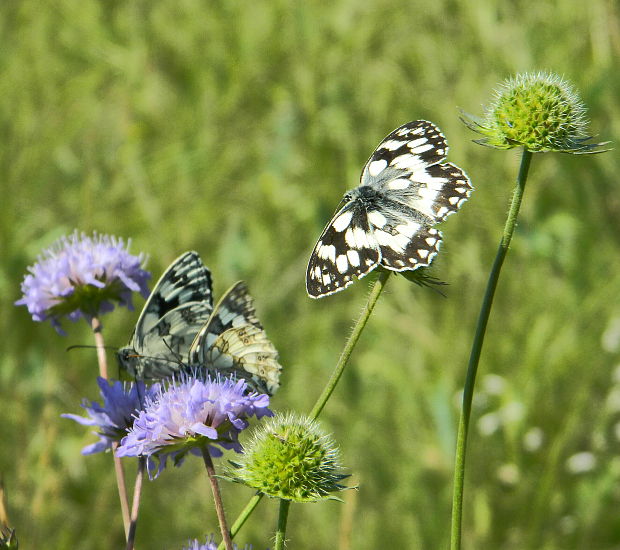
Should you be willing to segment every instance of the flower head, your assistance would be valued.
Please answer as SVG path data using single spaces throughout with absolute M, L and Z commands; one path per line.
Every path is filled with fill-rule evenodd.
M 183 550 L 217 550 L 217 546 L 215 539 L 213 535 L 206 537 L 204 544 L 195 539 L 188 541 L 188 545 L 183 547 Z M 251 550 L 253 546 L 249 545 L 244 546 L 244 550 Z M 239 550 L 239 548 L 235 543 L 233 546 L 234 550 Z
M 142 254 L 135 256 L 128 252 L 129 244 L 119 238 L 95 233 L 90 237 L 75 231 L 72 235 L 63 237 L 41 253 L 35 264 L 29 267 L 21 287 L 23 296 L 15 305 L 25 305 L 35 321 L 50 320 L 53 326 L 62 333 L 59 321 L 64 315 L 74 322 L 81 317 L 88 319 L 113 309 L 115 303 L 132 308 L 131 295 L 138 290 L 145 298 L 148 294 L 147 281 L 151 274 L 141 268 L 145 259 Z
M 217 545 L 213 535 L 206 537 L 204 544 L 200 543 L 197 539 L 195 539 L 188 541 L 188 545 L 184 546 L 182 550 L 217 550 Z
M 159 384 L 154 384 L 148 389 L 141 380 L 131 384 L 118 381 L 108 381 L 98 376 L 97 382 L 100 388 L 100 392 L 103 399 L 103 406 L 96 402 L 83 401 L 82 406 L 91 418 L 70 414 L 63 414 L 62 417 L 69 418 L 83 425 L 94 426 L 98 427 L 96 434 L 100 437 L 100 441 L 84 448 L 82 454 L 91 454 L 103 451 L 112 447 L 112 443 L 120 441 L 126 434 L 133 423 L 135 414 L 143 408 L 142 403 L 156 394 L 159 390 Z
M 470 115 L 464 115 L 463 121 L 468 127 L 485 137 L 475 141 L 481 144 L 500 149 L 523 147 L 532 152 L 562 152 L 575 153 L 602 152 L 594 149 L 604 144 L 587 143 L 592 138 L 586 134 L 588 124 L 585 107 L 571 84 L 554 73 L 538 72 L 521 74 L 507 80 L 499 86 L 491 103 L 485 110 L 485 116 L 480 120 Z
M 342 474 L 339 458 L 339 452 L 332 439 L 320 429 L 315 420 L 291 414 L 277 414 L 259 427 L 245 446 L 244 453 L 235 465 L 236 470 L 230 472 L 230 479 L 243 483 L 272 497 L 301 502 L 311 502 L 330 497 L 331 493 L 345 489 L 340 483 L 347 475 Z
M 241 452 L 242 448 L 238 440 L 238 434 L 248 426 L 247 418 L 253 416 L 260 417 L 273 414 L 268 408 L 269 396 L 265 394 L 245 393 L 247 386 L 244 380 L 235 381 L 218 377 L 214 380 L 209 377 L 202 378 L 182 373 L 178 378 L 166 381 L 155 395 L 147 399 L 145 407 L 136 418 L 128 434 L 122 441 L 117 451 L 118 456 L 138 456 L 157 457 L 159 461 L 158 475 L 164 468 L 168 457 L 172 457 L 178 466 L 188 453 L 201 455 L 201 449 L 208 445 L 211 456 L 220 456 L 224 453 L 213 445 Z M 154 462 L 148 460 L 149 475 L 153 472 Z

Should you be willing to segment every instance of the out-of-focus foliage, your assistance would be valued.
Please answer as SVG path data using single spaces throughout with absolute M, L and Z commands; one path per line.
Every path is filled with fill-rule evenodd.
M 24 548 L 101 549 L 122 547 L 122 531 L 110 456 L 80 456 L 80 448 L 97 439 L 58 415 L 78 410 L 81 397 L 96 398 L 96 358 L 92 350 L 63 351 L 69 345 L 92 343 L 85 323 L 70 326 L 64 340 L 47 324 L 34 324 L 24 308 L 14 307 L 23 273 L 42 247 L 75 228 L 133 238 L 133 252 L 146 251 L 155 276 L 182 251 L 195 248 L 213 271 L 217 296 L 239 278 L 248 282 L 267 332 L 280 351 L 284 370 L 274 409 L 308 411 L 324 385 L 365 297 L 370 276 L 340 294 L 316 302 L 305 296 L 303 273 L 313 244 L 345 190 L 356 186 L 364 161 L 384 135 L 406 121 L 426 117 L 440 126 L 452 147 L 448 158 L 467 171 L 476 189 L 468 203 L 442 226 L 445 242 L 431 274 L 449 283 L 442 295 L 393 277 L 322 420 L 337 440 L 359 490 L 344 492 L 344 501 L 292 507 L 288 535 L 294 548 L 375 549 L 388 541 L 393 548 L 443 548 L 447 544 L 458 397 L 486 275 L 498 241 L 518 163 L 517 153 L 496 151 L 471 143 L 476 136 L 459 122 L 457 106 L 477 115 L 499 81 L 517 72 L 547 69 L 571 79 L 589 110 L 595 140 L 618 142 L 620 30 L 618 5 L 608 0 L 581 2 L 401 1 L 259 2 L 19 0 L 0 6 L 3 46 L 0 50 L 1 199 L 0 204 L 0 329 L 0 472 L 5 481 L 12 523 Z M 534 156 L 520 223 L 499 288 L 483 354 L 468 462 L 464 548 L 615 550 L 620 542 L 620 373 L 620 295 L 618 159 L 615 152 L 593 157 Z M 198 459 L 145 485 L 138 548 L 179 548 L 189 539 L 217 530 L 206 477 Z M 262 549 L 270 544 L 277 513 L 275 503 L 265 499 L 238 539 Z M 119 310 L 105 318 L 106 342 L 119 347 L 127 342 L 138 314 Z M 228 514 L 234 517 L 251 495 L 247 488 L 225 485 Z

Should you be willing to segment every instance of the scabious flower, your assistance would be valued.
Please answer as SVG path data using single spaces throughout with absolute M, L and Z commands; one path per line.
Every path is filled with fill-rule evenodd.
M 551 152 L 584 153 L 603 152 L 596 149 L 605 143 L 596 144 L 588 143 L 592 138 L 586 134 L 588 124 L 585 107 L 571 84 L 556 74 L 545 72 L 518 74 L 500 85 L 495 92 L 493 100 L 485 109 L 485 113 L 482 119 L 464 113 L 462 120 L 468 127 L 484 136 L 475 142 L 499 149 L 522 147 L 532 152 Z
M 128 434 L 122 441 L 117 451 L 117 456 L 148 456 L 147 465 L 150 477 L 156 477 L 165 467 L 167 458 L 171 457 L 178 466 L 188 453 L 202 456 L 202 449 L 207 445 L 211 456 L 220 456 L 224 453 L 214 445 L 239 452 L 243 451 L 237 435 L 248 426 L 247 418 L 254 416 L 259 418 L 273 414 L 268 408 L 269 396 L 265 394 L 250 393 L 246 395 L 247 385 L 243 379 L 238 381 L 226 378 L 199 377 L 189 373 L 180 375 L 175 379 L 164 382 L 156 394 L 146 399 L 145 406 L 136 418 Z M 153 458 L 159 459 L 159 467 L 155 473 Z
M 195 539 L 188 541 L 188 545 L 184 546 L 182 550 L 217 550 L 217 546 L 213 535 L 209 536 L 211 537 L 206 537 L 204 544 Z M 252 550 L 252 545 L 246 545 L 243 550 Z M 238 546 L 233 543 L 234 550 L 240 550 Z
M 299 502 L 312 502 L 330 497 L 332 493 L 346 488 L 339 483 L 347 476 L 342 473 L 338 449 L 330 436 L 323 432 L 317 422 L 302 416 L 291 414 L 277 414 L 259 427 L 244 448 L 244 453 L 234 465 L 235 470 L 229 471 L 229 479 L 245 484 L 269 496 Z
M 188 545 L 184 546 L 182 550 L 217 550 L 217 546 L 213 535 L 206 537 L 204 544 L 195 539 L 188 541 Z
M 63 414 L 62 417 L 69 418 L 83 425 L 98 426 L 98 432 L 93 432 L 100 437 L 100 441 L 84 448 L 81 453 L 85 455 L 104 451 L 112 447 L 113 442 L 118 442 L 126 435 L 134 420 L 134 416 L 143 408 L 142 404 L 157 393 L 161 387 L 157 383 L 147 388 L 143 381 L 138 381 L 134 383 L 125 383 L 118 381 L 109 381 L 99 376 L 97 381 L 100 388 L 100 392 L 103 399 L 103 406 L 97 402 L 84 400 L 81 406 L 85 409 L 89 417 L 84 417 L 72 414 Z
M 29 267 L 21 287 L 23 297 L 14 304 L 25 305 L 35 321 L 44 321 L 49 319 L 58 332 L 62 333 L 59 320 L 66 315 L 72 322 L 84 317 L 88 322 L 93 317 L 112 310 L 115 302 L 132 309 L 132 292 L 140 292 L 144 297 L 148 296 L 147 281 L 151 274 L 142 268 L 145 259 L 143 254 L 136 256 L 129 253 L 129 241 L 126 245 L 121 238 L 94 233 L 92 237 L 76 231 L 72 235 L 62 237 L 39 255 L 36 263 Z

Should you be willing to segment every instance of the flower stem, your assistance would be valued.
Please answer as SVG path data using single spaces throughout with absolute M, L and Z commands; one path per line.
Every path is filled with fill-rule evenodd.
M 107 360 L 106 356 L 101 323 L 97 317 L 93 315 L 91 322 L 91 327 L 93 331 L 97 353 L 100 376 L 105 379 L 108 380 L 107 364 Z
M 231 538 L 234 538 L 238 532 L 242 527 L 264 496 L 262 493 L 258 493 L 252 497 L 244 509 L 239 515 L 234 523 L 230 528 Z M 225 544 L 223 540 L 218 546 L 218 550 L 224 550 Z
M 233 550 L 233 545 L 231 535 L 228 529 L 224 512 L 224 509 L 218 482 L 216 477 L 215 470 L 208 448 L 208 446 L 204 446 L 201 450 L 211 486 L 217 515 L 221 533 L 226 550 Z
M 118 443 L 114 443 L 112 447 L 112 452 L 118 491 L 125 534 L 127 539 L 129 535 L 130 525 L 130 519 L 127 490 L 124 473 L 120 458 L 115 453 Z M 97 352 L 99 371 L 101 377 L 107 380 L 108 376 L 107 367 L 107 362 L 101 324 L 97 316 L 93 316 L 91 322 L 91 327 L 93 331 Z
M 371 291 L 366 304 L 352 331 L 351 335 L 347 341 L 336 366 L 323 392 L 317 401 L 310 413 L 311 418 L 316 419 L 320 414 L 335 388 L 370 316 L 382 291 L 383 291 L 391 272 L 387 270 L 381 270 L 378 278 Z M 251 499 L 236 520 L 231 529 L 231 534 L 233 539 L 254 510 L 264 495 L 259 493 Z M 223 550 L 224 544 L 223 542 L 218 546 L 218 550 Z
M 461 546 L 462 509 L 463 499 L 466 450 L 467 440 L 475 380 L 488 321 L 503 262 L 506 256 L 514 231 L 523 195 L 532 156 L 531 152 L 524 149 L 518 176 L 503 234 L 489 276 L 478 319 L 470 356 L 463 394 L 463 401 L 458 430 L 455 462 L 452 517 L 450 550 L 459 550 Z
M 138 469 L 134 486 L 134 490 L 133 497 L 131 515 L 131 521 L 128 535 L 127 536 L 127 541 L 126 550 L 133 550 L 135 541 L 135 535 L 137 527 L 137 521 L 139 509 L 142 486 L 146 461 L 145 457 L 138 457 Z
M 290 500 L 281 499 L 280 504 L 278 522 L 277 528 L 275 536 L 275 543 L 274 550 L 283 550 L 285 545 L 285 538 L 288 515 L 290 506 Z
M 377 279 L 369 295 L 367 303 L 358 319 L 348 340 L 347 341 L 329 381 L 310 413 L 310 418 L 315 419 L 318 417 L 334 390 L 355 347 L 366 324 L 375 306 L 378 299 L 386 284 L 391 272 L 387 270 L 381 270 Z

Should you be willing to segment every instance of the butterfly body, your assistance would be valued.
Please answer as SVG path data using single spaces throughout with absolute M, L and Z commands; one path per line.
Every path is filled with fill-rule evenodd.
M 281 367 L 278 362 L 278 354 L 255 314 L 253 301 L 244 282 L 235 283 L 213 308 L 211 275 L 196 252 L 187 252 L 174 261 L 156 284 L 144 307 L 128 346 L 120 349 L 117 355 L 120 365 L 136 378 L 149 379 L 165 378 L 182 371 L 195 371 L 244 378 L 252 390 L 272 394 L 278 387 Z
M 394 271 L 412 270 L 429 265 L 438 252 L 442 234 L 432 226 L 458 210 L 472 190 L 469 180 L 461 169 L 450 163 L 442 163 L 447 153 L 446 140 L 436 126 L 428 121 L 419 120 L 410 122 L 396 129 L 382 141 L 366 163 L 358 187 L 347 192 L 335 214 L 324 230 L 315 247 L 308 264 L 306 282 L 308 294 L 314 298 L 330 295 L 351 285 L 354 277 L 361 278 L 380 265 Z

